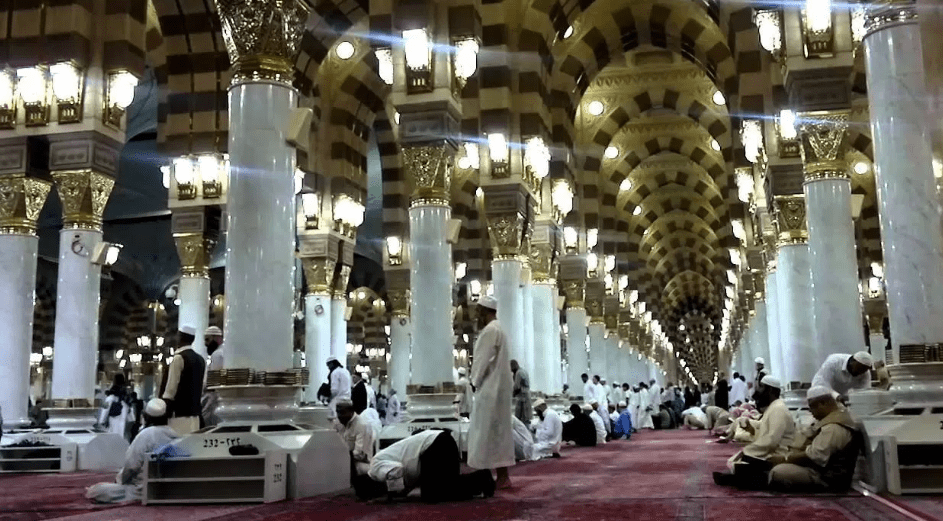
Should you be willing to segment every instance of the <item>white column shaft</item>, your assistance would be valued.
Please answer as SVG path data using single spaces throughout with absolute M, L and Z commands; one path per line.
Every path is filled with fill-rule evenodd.
M 389 364 L 389 379 L 391 389 L 395 389 L 401 398 L 406 396 L 406 388 L 410 381 L 410 373 L 411 357 L 410 353 L 411 339 L 411 327 L 409 317 L 393 316 L 391 323 L 391 345 L 390 350 L 391 356 Z
M 587 314 L 585 308 L 568 307 L 566 311 L 567 336 L 566 340 L 568 369 L 567 381 L 572 395 L 582 395 L 582 387 L 581 374 L 588 373 L 589 365 L 586 348 L 587 332 L 586 322 Z
M 0 278 L 0 332 L 0 361 L 0 409 L 5 427 L 10 428 L 29 426 L 28 408 L 30 382 L 30 354 L 32 350 L 32 342 L 34 307 L 34 294 L 36 279 L 38 239 L 35 235 L 0 235 L 0 265 L 4 268 Z
M 811 271 L 814 342 L 811 346 L 814 350 L 814 362 L 819 365 L 832 353 L 853 353 L 864 348 L 863 328 L 860 301 L 854 227 L 851 215 L 851 180 L 846 179 L 825 179 L 804 183 L 809 234 L 809 255 Z
M 530 281 L 528 280 L 522 282 L 520 289 L 522 302 L 522 322 L 520 322 L 523 335 L 523 343 L 520 350 L 522 358 L 519 362 L 531 379 L 531 386 L 532 390 L 538 390 L 535 385 L 536 361 L 537 347 L 535 342 L 536 338 L 534 319 L 534 310 L 533 293 L 534 287 Z
M 412 336 L 412 347 L 411 384 L 432 385 L 453 381 L 452 370 L 454 366 L 453 347 L 452 296 L 453 274 L 451 245 L 447 242 L 448 223 L 451 217 L 451 209 L 446 205 L 428 205 L 414 207 L 409 210 L 410 230 L 409 252 L 411 261 L 410 268 L 411 277 L 410 314 L 416 334 Z
M 309 371 L 309 385 L 305 388 L 304 401 L 312 404 L 317 401 L 317 392 L 321 384 L 327 382 L 328 372 L 326 361 L 331 354 L 331 322 L 332 298 L 327 295 L 308 294 L 305 298 L 305 355 L 306 365 Z
M 189 325 L 195 328 L 197 332 L 197 338 L 194 342 L 193 350 L 206 357 L 206 347 L 204 341 L 204 332 L 208 326 L 209 318 L 210 292 L 210 277 L 194 276 L 184 276 L 180 279 L 178 295 L 180 300 L 178 324 L 183 325 Z
M 498 302 L 498 320 L 502 325 L 509 342 L 511 358 L 520 361 L 526 359 L 526 342 L 524 330 L 524 299 L 520 289 L 522 265 L 520 260 L 494 260 L 492 267 L 492 272 L 494 295 Z
M 864 42 L 872 136 L 874 149 L 887 298 L 894 358 L 893 363 L 899 362 L 900 345 L 936 343 L 943 341 L 943 265 L 943 239 L 940 232 L 940 210 L 932 167 L 932 154 L 927 117 L 927 98 L 922 47 L 918 24 L 912 23 L 885 27 L 867 36 Z
M 780 326 L 780 307 L 778 277 L 778 271 L 768 272 L 766 281 L 767 329 L 769 356 L 766 360 L 766 372 L 779 378 L 784 377 Z M 747 364 L 749 371 L 747 372 L 748 378 L 755 378 L 756 374 L 754 360 L 749 360 Z
M 589 360 L 591 372 L 590 377 L 597 375 L 605 379 L 607 369 L 606 365 L 605 336 L 605 325 L 600 323 L 591 323 L 588 325 L 589 347 Z
M 541 283 L 532 286 L 532 306 L 533 320 L 532 324 L 534 339 L 534 368 L 531 374 L 532 386 L 534 390 L 548 394 L 560 392 L 554 375 L 559 373 L 559 354 L 554 357 L 554 346 L 559 353 L 559 335 L 555 327 L 553 315 L 556 311 L 554 300 L 554 285 L 547 283 Z
M 777 276 L 780 326 L 780 337 L 783 368 L 782 376 L 778 375 L 785 386 L 791 382 L 810 382 L 818 366 L 814 360 L 812 348 L 813 336 L 811 325 L 812 316 L 811 305 L 811 278 L 809 274 L 809 250 L 807 244 L 791 244 L 780 246 L 777 268 Z
M 768 363 L 771 359 L 772 355 L 769 345 L 769 323 L 767 305 L 765 301 L 760 301 L 755 303 L 755 314 L 753 322 L 750 349 L 751 356 L 746 359 L 743 364 L 745 369 L 750 369 L 745 374 L 751 374 L 755 368 L 754 359 L 759 356 L 763 357 Z
M 101 268 L 91 262 L 91 254 L 103 238 L 100 231 L 81 229 L 63 229 L 60 233 L 59 259 L 55 324 L 52 399 L 94 399 L 98 358 L 100 283 Z
M 331 302 L 330 311 L 330 318 L 331 323 L 330 332 L 330 355 L 334 357 L 344 365 L 348 369 L 352 369 L 348 365 L 347 340 L 347 325 L 346 314 L 347 302 L 346 298 L 333 298 Z
M 229 91 L 229 129 L 230 175 L 227 209 L 228 215 L 225 330 L 227 367 L 263 370 L 282 370 L 292 366 L 295 249 L 294 200 L 295 149 L 286 143 L 288 122 L 297 103 L 297 91 L 282 84 L 261 82 L 234 85 Z

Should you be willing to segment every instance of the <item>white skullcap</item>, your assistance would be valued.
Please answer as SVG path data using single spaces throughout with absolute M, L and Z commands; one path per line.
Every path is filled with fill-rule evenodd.
M 860 351 L 853 354 L 853 359 L 865 366 L 869 367 L 869 368 L 873 366 L 873 360 L 872 356 L 868 353 L 864 351 Z
M 594 409 L 591 404 L 587 403 L 584 403 L 581 408 L 583 412 L 592 412 Z
M 627 403 L 624 401 L 620 401 L 617 406 L 620 407 L 627 407 Z
M 153 398 L 147 402 L 143 412 L 151 417 L 163 417 L 166 413 L 166 404 L 164 400 L 157 398 Z
M 782 386 L 780 380 L 776 378 L 771 375 L 766 375 L 761 381 L 762 384 L 767 386 L 776 388 L 781 390 Z
M 458 367 L 458 374 L 461 375 L 465 375 L 467 371 L 466 370 L 464 367 L 460 367 L 459 369 Z
M 589 403 L 592 405 L 597 406 L 599 405 L 599 401 L 596 399 L 592 399 Z M 595 406 L 594 409 L 596 408 Z
M 546 404 L 545 400 L 541 399 L 537 399 L 533 404 L 533 407 L 536 408 Z
M 807 400 L 811 402 L 812 400 L 826 396 L 833 396 L 833 392 L 830 388 L 823 386 L 815 386 L 810 388 L 807 392 Z
M 492 296 L 488 295 L 483 295 L 485 296 L 481 296 L 478 302 L 478 305 L 492 310 L 497 310 L 497 306 L 498 304 L 496 299 Z
M 327 358 L 326 363 L 334 362 L 338 362 L 338 360 L 336 357 L 332 356 L 331 356 Z
M 219 327 L 215 326 L 209 326 L 205 331 L 205 336 L 222 336 L 223 334 L 222 330 Z
M 196 328 L 192 326 L 188 325 L 183 325 L 178 328 L 179 333 L 180 332 L 186 334 L 188 334 L 195 337 L 197 335 Z
M 765 365 L 765 361 L 764 358 L 760 357 L 757 357 L 754 362 L 756 363 L 754 364 L 760 364 Z
M 607 381 L 606 378 L 600 378 L 600 382 L 605 382 Z

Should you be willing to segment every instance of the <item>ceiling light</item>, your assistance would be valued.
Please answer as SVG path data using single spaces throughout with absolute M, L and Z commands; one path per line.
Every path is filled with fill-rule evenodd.
M 27 68 L 22 68 L 17 70 L 17 90 L 25 103 L 30 104 L 40 103 L 45 100 L 46 92 L 46 75 L 44 70 L 38 67 L 31 67 Z
M 549 174 L 549 164 L 551 157 L 549 149 L 542 138 L 538 136 L 528 140 L 525 146 L 524 155 L 524 163 L 526 167 L 529 167 L 533 175 L 538 179 L 542 179 Z
M 614 146 L 610 146 L 605 149 L 604 156 L 609 159 L 614 159 L 618 157 L 619 153 L 619 149 Z
M 566 39 L 570 37 L 574 33 L 574 29 L 573 26 L 569 26 L 564 32 L 563 34 L 563 38 Z
M 604 104 L 598 100 L 593 100 L 588 104 L 587 109 L 589 113 L 593 116 L 600 116 L 604 112 L 605 108 Z
M 866 174 L 869 170 L 869 165 L 864 161 L 859 161 L 854 164 L 853 169 L 855 173 L 861 175 Z
M 630 179 L 626 178 L 621 182 L 620 186 L 620 190 L 623 191 L 627 191 L 631 189 L 632 187 L 632 183 Z
M 718 90 L 714 92 L 712 99 L 715 104 L 720 106 L 726 105 L 726 99 L 724 95 L 721 91 Z
M 392 59 L 392 51 L 388 48 L 380 48 L 375 51 L 375 54 L 378 60 L 378 74 L 383 81 L 388 85 L 392 85 L 394 81 L 394 69 Z
M 73 101 L 77 99 L 81 91 L 81 78 L 78 70 L 71 62 L 62 62 L 51 66 L 50 70 L 52 77 L 53 91 L 58 101 Z
M 717 140 L 712 138 L 711 141 L 711 148 L 715 150 L 715 151 L 719 151 L 721 150 L 721 146 Z
M 641 206 L 636 206 L 634 210 L 633 211 L 633 215 L 637 216 L 641 214 L 642 213 L 642 209 Z
M 564 215 L 568 214 L 573 209 L 573 195 L 568 182 L 564 180 L 557 180 L 554 184 L 551 193 L 551 200 L 553 205 Z
M 464 81 L 474 74 L 477 69 L 477 58 L 479 50 L 479 43 L 473 38 L 466 38 L 455 42 L 455 73 L 456 77 Z
M 343 60 L 348 60 L 354 55 L 355 51 L 355 46 L 349 41 L 345 40 L 338 43 L 336 47 L 335 51 L 338 57 Z

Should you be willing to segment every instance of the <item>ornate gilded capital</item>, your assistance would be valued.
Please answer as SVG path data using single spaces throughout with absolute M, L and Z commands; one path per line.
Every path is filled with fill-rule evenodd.
M 202 233 L 176 233 L 174 238 L 181 263 L 181 274 L 185 277 L 209 277 L 209 265 L 211 252 L 216 243 L 216 241 L 203 235 Z
M 825 179 L 845 178 L 849 177 L 845 160 L 845 138 L 849 119 L 850 111 L 829 111 L 827 112 L 814 112 L 801 114 L 800 135 L 800 150 L 804 165 L 805 181 L 809 182 Z
M 554 252 L 553 246 L 549 243 L 535 244 L 530 244 L 529 261 L 532 271 L 532 279 L 535 284 L 545 283 L 549 283 L 553 282 L 555 273 Z
M 112 177 L 90 170 L 75 170 L 71 171 L 57 171 L 52 173 L 63 208 L 64 228 L 83 228 L 101 230 L 103 212 L 115 182 Z
M 585 302 L 585 280 L 567 280 L 562 283 L 567 308 L 584 308 Z
M 518 259 L 523 253 L 527 223 L 524 216 L 518 212 L 502 214 L 488 216 L 488 227 L 495 260 Z
M 332 259 L 324 257 L 320 258 L 306 258 L 302 257 L 302 262 L 309 295 L 329 296 L 328 297 L 332 295 L 332 287 L 334 276 L 336 261 Z
M 808 241 L 808 230 L 807 226 L 805 200 L 803 195 L 774 196 L 774 203 L 776 207 L 776 219 L 778 230 L 778 245 L 783 245 L 804 243 Z
M 391 313 L 393 317 L 408 317 L 410 312 L 410 290 L 392 290 L 388 292 L 388 296 L 391 307 Z
M 590 316 L 590 323 L 601 324 L 605 324 L 604 315 L 604 309 L 602 299 L 588 299 L 586 303 L 587 314 Z
M 222 27 L 222 33 L 232 65 L 233 75 L 231 84 L 235 85 L 250 81 L 273 81 L 290 85 L 294 74 L 294 59 L 300 43 L 308 16 L 307 6 L 301 0 L 215 0 Z
M 407 181 L 411 194 L 412 206 L 420 205 L 431 205 L 448 206 L 454 151 L 449 144 L 432 144 L 419 146 L 407 146 L 403 148 L 404 165 Z
M 898 25 L 917 23 L 918 19 L 916 4 L 915 0 L 873 0 L 867 4 L 866 11 L 865 25 L 866 33 L 865 38 L 871 34 L 886 28 Z
M 351 271 L 351 266 L 345 264 L 341 265 L 336 276 L 333 280 L 334 284 L 333 290 L 334 290 L 334 299 L 346 299 L 348 282 Z
M 17 174 L 0 176 L 0 234 L 35 235 L 37 219 L 51 188 L 51 183 Z

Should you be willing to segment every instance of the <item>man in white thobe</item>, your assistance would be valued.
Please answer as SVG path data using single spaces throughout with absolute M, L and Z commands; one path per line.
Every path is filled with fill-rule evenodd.
M 741 379 L 739 372 L 734 372 L 732 381 L 730 382 L 729 403 L 730 406 L 735 406 L 736 402 L 746 403 L 747 386 L 745 381 Z
M 643 428 L 654 429 L 654 424 L 652 418 L 652 414 L 656 409 L 652 408 L 651 404 L 651 400 L 647 384 L 641 383 L 640 382 L 638 396 L 639 394 L 639 402 L 637 415 L 639 420 L 639 422 L 635 428 L 638 430 Z
M 329 408 L 331 412 L 331 417 L 336 417 L 336 404 L 339 400 L 344 399 L 350 400 L 352 397 L 351 393 L 352 387 L 351 376 L 348 370 L 342 366 L 336 357 L 331 356 L 327 359 L 326 363 L 329 370 L 330 391 L 331 393 L 329 404 Z
M 607 432 L 605 428 L 603 418 L 597 413 L 598 403 L 592 403 L 584 404 L 583 410 L 590 418 L 593 422 L 596 432 L 596 439 L 597 445 L 602 445 L 606 443 L 606 438 Z
M 605 380 L 597 375 L 594 375 L 594 380 L 595 388 L 594 399 L 596 402 L 596 410 L 602 419 L 608 418 L 608 398 L 607 400 L 608 391 Z M 609 426 L 608 422 L 604 421 L 604 425 L 608 434 L 611 431 L 611 427 Z
M 590 401 L 597 398 L 596 395 L 597 390 L 595 382 L 589 380 L 588 374 L 584 373 L 580 376 L 584 384 L 583 391 L 583 397 L 584 401 L 588 403 Z
M 366 474 L 369 470 L 370 462 L 374 454 L 376 430 L 365 419 L 356 413 L 353 403 L 347 399 L 341 399 L 336 404 L 337 417 L 335 421 L 335 428 L 346 444 L 352 458 L 354 475 Z
M 459 415 L 466 418 L 470 416 L 473 400 L 473 395 L 469 381 L 466 375 L 467 371 L 463 366 L 458 369 L 459 378 L 457 382 L 457 389 L 458 393 L 456 399 Z
M 169 443 L 180 436 L 167 424 L 167 405 L 162 399 L 154 398 L 147 403 L 143 411 L 143 419 L 145 426 L 134 439 L 126 452 L 124 465 L 118 472 L 115 483 L 100 483 L 90 486 L 86 491 L 86 498 L 102 503 L 114 503 L 141 499 L 143 487 L 143 472 L 145 460 L 151 452 Z
M 533 456 L 535 460 L 550 457 L 558 456 L 562 442 L 562 437 L 563 427 L 562 422 L 558 414 L 547 406 L 546 402 L 542 399 L 538 399 L 534 404 L 534 408 L 540 421 L 535 434 L 535 441 L 533 449 Z
M 475 394 L 468 435 L 468 466 L 478 469 L 497 469 L 497 488 L 509 488 L 511 484 L 508 474 L 508 468 L 515 464 L 511 416 L 512 379 L 507 338 L 497 319 L 497 300 L 489 294 L 480 298 L 478 304 L 478 319 L 480 330 L 474 349 L 475 356 L 470 376 L 470 383 Z
M 533 459 L 533 447 L 534 441 L 533 434 L 528 426 L 521 421 L 515 415 L 512 419 L 512 428 L 515 451 L 515 459 L 518 461 L 528 461 Z
M 626 400 L 626 396 L 621 387 L 617 382 L 613 382 L 611 389 L 609 391 L 608 402 L 615 405 L 622 401 Z
M 820 386 L 829 388 L 833 390 L 838 401 L 847 401 L 847 396 L 850 391 L 868 389 L 871 383 L 870 370 L 873 365 L 873 360 L 870 354 L 862 350 L 853 355 L 847 354 L 833 354 L 829 356 L 818 370 L 812 380 L 812 387 Z
M 629 412 L 633 428 L 636 432 L 639 428 L 639 416 L 640 396 L 636 388 L 629 388 L 626 394 L 628 407 Z
M 218 326 L 210 326 L 205 330 L 204 337 L 204 342 L 210 359 L 207 370 L 220 370 L 225 368 L 225 347 L 223 339 L 223 332 Z
M 401 405 L 397 393 L 395 389 L 391 389 L 386 412 L 386 420 L 387 424 L 392 424 L 399 423 L 401 419 L 401 410 L 400 412 Z
M 662 402 L 662 389 L 657 383 L 655 379 L 651 379 L 649 383 L 649 387 L 648 391 L 653 414 L 657 413 Z
M 687 409 L 682 412 L 682 418 L 683 424 L 686 429 L 705 429 L 707 425 L 707 417 L 703 410 L 700 407 L 694 406 L 688 409 Z

